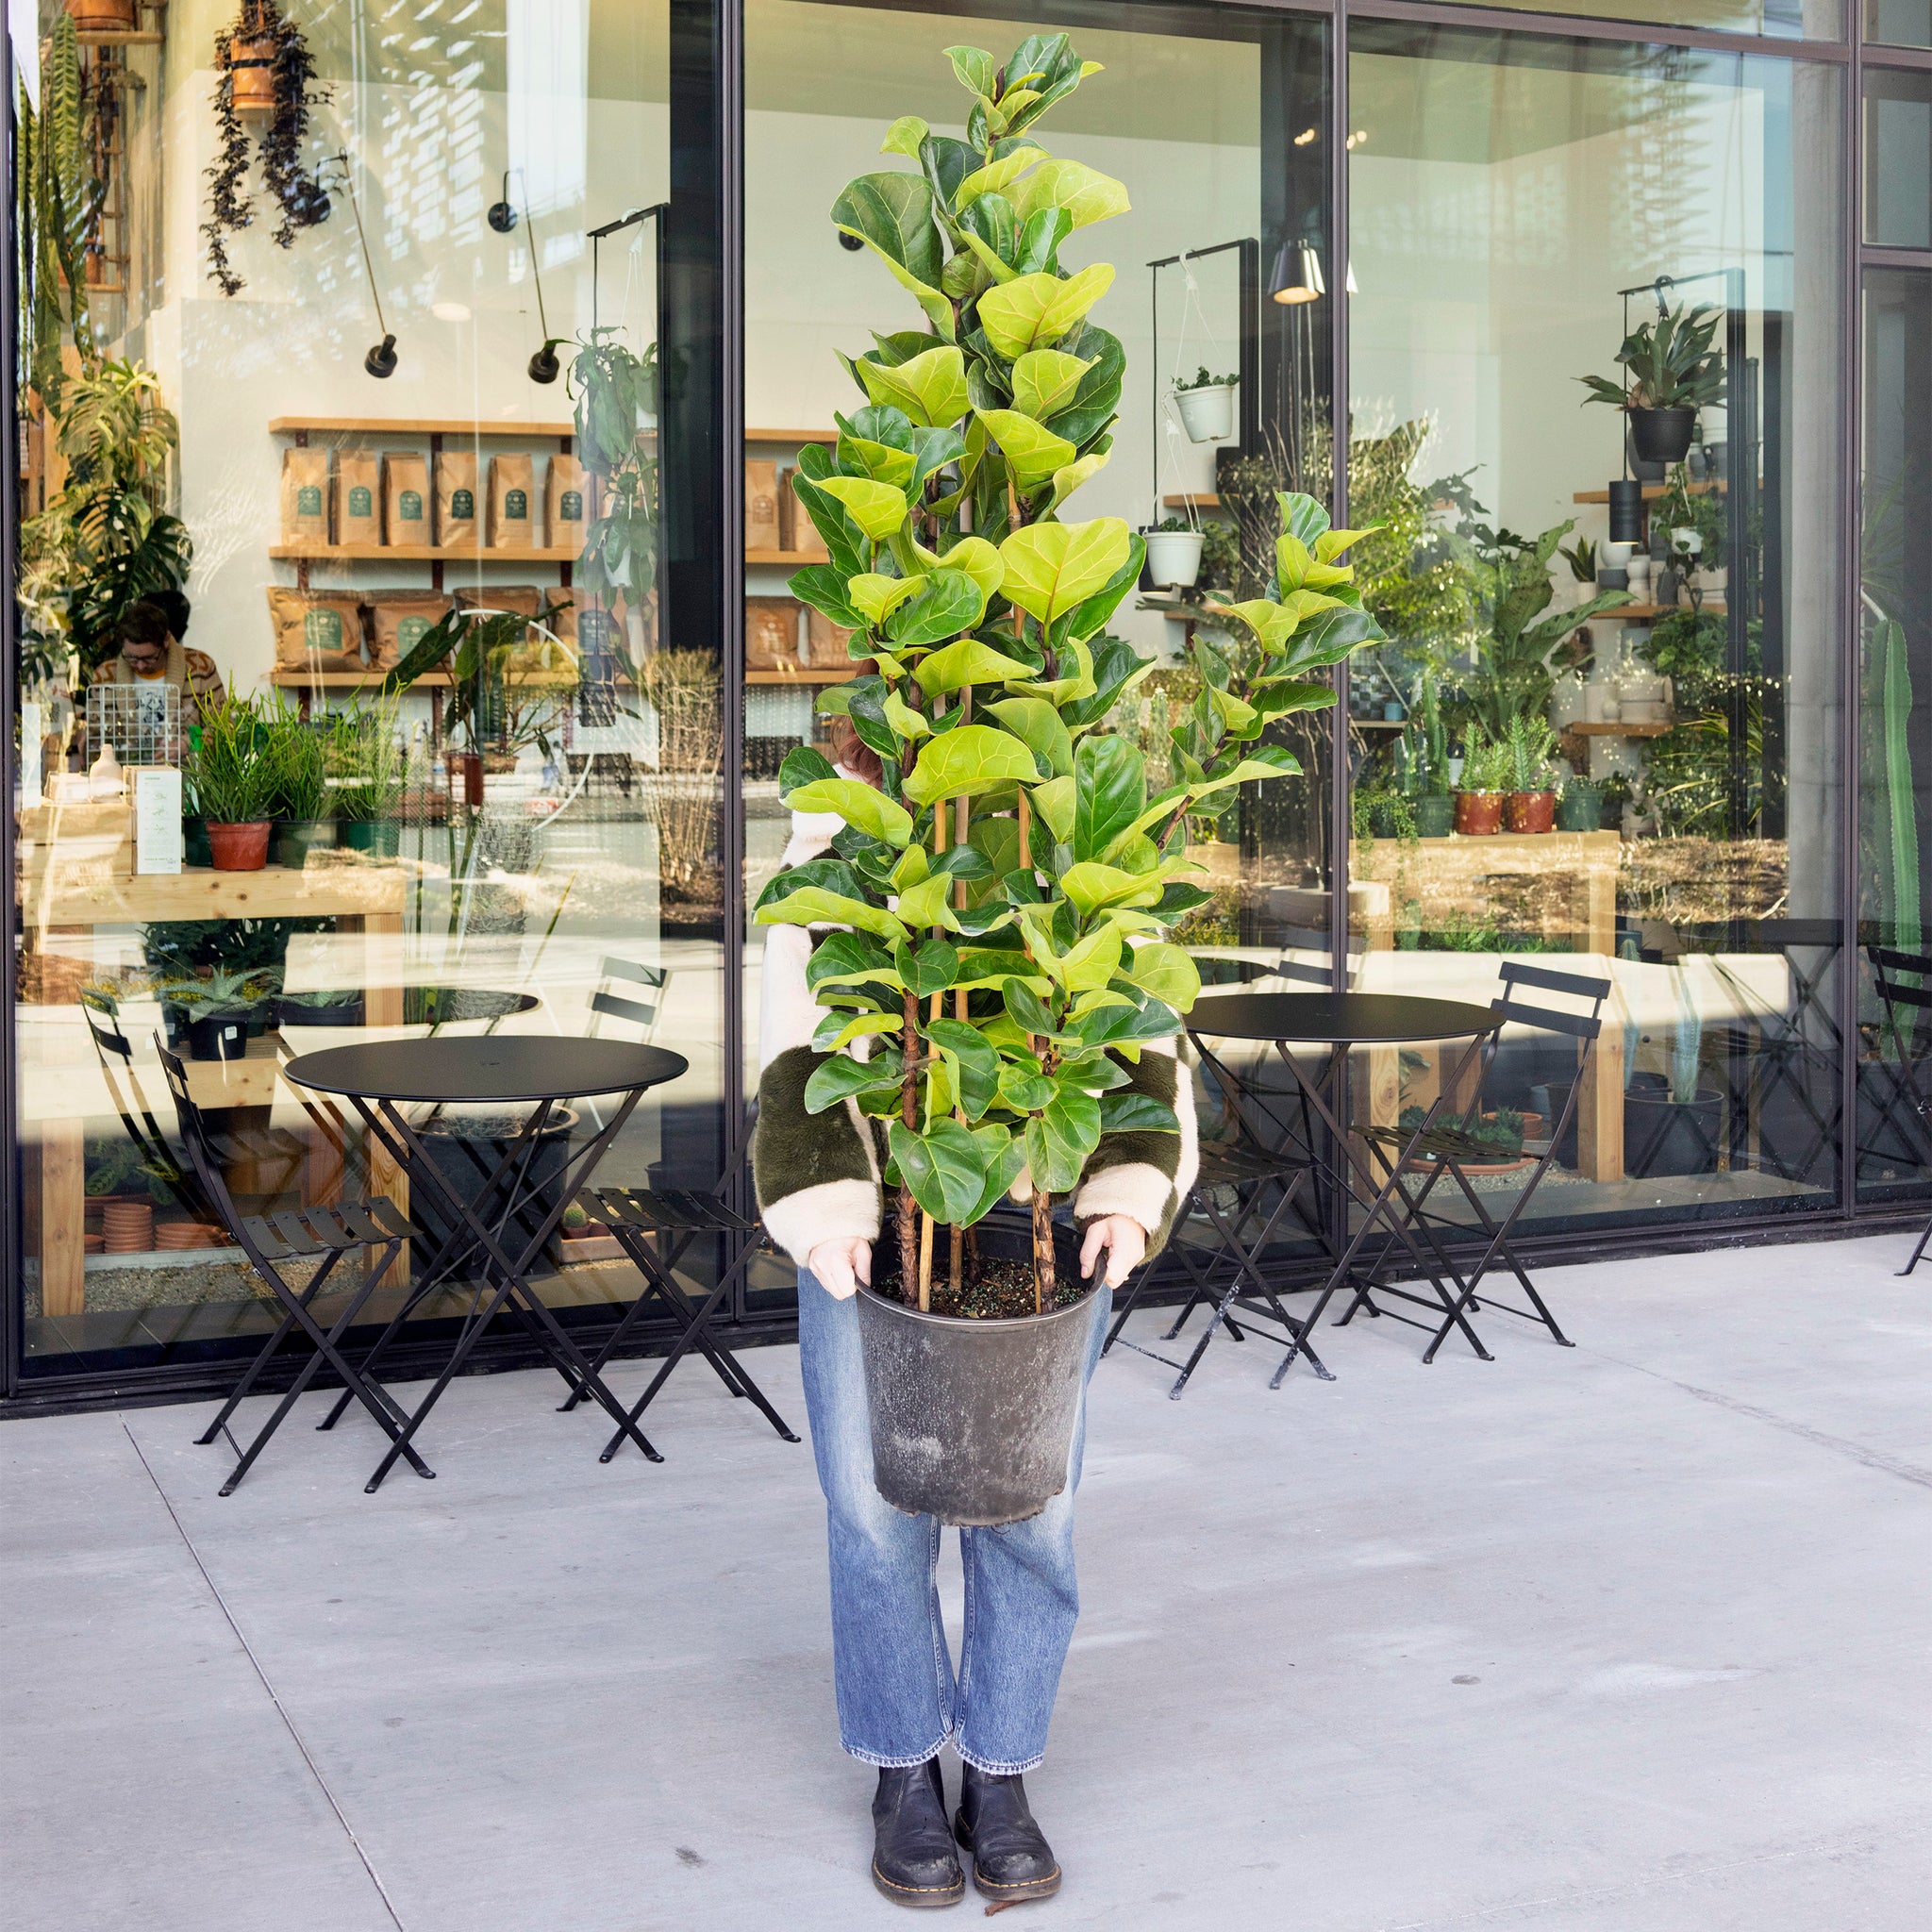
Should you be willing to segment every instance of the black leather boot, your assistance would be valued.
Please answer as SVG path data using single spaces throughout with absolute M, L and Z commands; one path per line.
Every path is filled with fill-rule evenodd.
M 964 1875 L 947 1828 L 940 1764 L 937 1757 L 914 1767 L 881 1768 L 873 1807 L 875 1828 L 875 1845 L 872 1873 L 876 1889 L 894 1902 L 912 1908 L 940 1908 L 958 1904 L 964 1895 Z
M 1060 1890 L 1062 1872 L 1030 1810 L 1021 1774 L 999 1775 L 985 1773 L 966 1764 L 955 1830 L 959 1843 L 974 1857 L 975 1888 L 993 1900 L 1017 1901 L 1049 1897 Z

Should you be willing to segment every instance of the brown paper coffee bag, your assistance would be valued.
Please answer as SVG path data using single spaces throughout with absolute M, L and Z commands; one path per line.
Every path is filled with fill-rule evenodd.
M 776 460 L 746 460 L 743 486 L 744 542 L 747 551 L 776 550 L 783 548 L 780 530 Z
M 798 643 L 798 619 L 801 606 L 796 599 L 777 597 L 747 597 L 745 601 L 745 663 L 747 670 L 797 669 L 799 661 Z
M 847 641 L 855 633 L 850 629 L 840 626 L 813 608 L 808 614 L 808 637 L 809 665 L 816 669 L 843 667 L 851 662 L 847 649 Z
M 330 541 L 330 452 L 325 448 L 291 447 L 284 450 L 281 483 L 282 538 L 284 544 L 305 543 L 326 547 Z
M 490 461 L 489 543 L 494 549 L 527 550 L 534 547 L 534 482 L 533 460 L 529 454 L 494 454 Z
M 380 509 L 380 460 L 375 452 L 343 452 L 338 462 L 336 541 L 340 544 L 377 545 L 383 541 Z
M 791 485 L 798 473 L 794 465 L 787 469 L 781 478 L 781 514 L 784 519 L 781 528 L 782 547 L 810 561 L 828 560 L 829 553 L 808 511 L 797 499 Z
M 477 508 L 477 463 L 475 450 L 439 452 L 435 458 L 436 514 L 436 541 L 441 547 L 471 546 L 477 541 L 479 522 Z
M 354 593 L 308 591 L 272 586 L 267 592 L 275 643 L 275 662 L 282 669 L 315 672 L 360 671 L 363 667 L 360 603 Z
M 384 671 L 393 669 L 449 609 L 449 598 L 441 592 L 410 591 L 376 591 L 366 593 L 371 633 L 371 665 Z
M 583 471 L 576 456 L 560 453 L 548 458 L 545 482 L 546 544 L 553 548 L 581 550 L 587 525 Z
M 427 548 L 431 542 L 427 508 L 427 463 L 423 456 L 390 452 L 382 458 L 384 525 L 384 541 L 388 545 Z

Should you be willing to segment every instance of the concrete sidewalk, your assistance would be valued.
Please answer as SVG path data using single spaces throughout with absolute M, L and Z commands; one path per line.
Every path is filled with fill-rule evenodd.
M 1491 1315 L 1490 1365 L 1451 1348 L 1424 1370 L 1415 1332 L 1384 1322 L 1327 1334 L 1333 1386 L 1298 1373 L 1271 1395 L 1272 1351 L 1218 1341 L 1182 1403 L 1154 1363 L 1118 1351 L 1097 1375 L 1080 1527 L 1084 1615 L 1034 1801 L 1070 1875 L 1060 1899 L 1024 1909 L 1041 1926 L 1331 1932 L 1920 1932 L 1932 1860 L 1932 1272 L 1894 1280 L 1908 1243 L 1893 1238 L 1549 1271 L 1543 1285 L 1579 1348 Z M 596 1463 L 604 1424 L 556 1411 L 556 1378 L 533 1374 L 458 1383 L 428 1431 L 433 1484 L 400 1474 L 365 1497 L 378 1440 L 365 1419 L 318 1438 L 310 1396 L 235 1498 L 218 1499 L 225 1452 L 192 1446 L 207 1409 L 152 1409 L 0 1426 L 4 1913 L 23 1932 L 643 1932 L 690 1927 L 783 1932 L 898 1923 L 866 1881 L 872 1773 L 840 1754 L 832 1717 L 822 1520 L 808 1448 L 782 1444 L 701 1367 L 682 1370 L 651 1413 L 665 1464 Z M 780 1409 L 804 1427 L 794 1349 L 749 1357 Z

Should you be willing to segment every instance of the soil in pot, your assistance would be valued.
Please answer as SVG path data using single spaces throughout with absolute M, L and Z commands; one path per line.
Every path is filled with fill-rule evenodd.
M 1524 834 L 1549 833 L 1554 829 L 1556 794 L 1549 791 L 1529 792 L 1512 792 L 1507 796 L 1506 822 L 1509 832 Z
M 237 872 L 263 869 L 267 863 L 271 821 L 259 821 L 251 823 L 222 824 L 210 823 L 207 828 L 212 865 L 215 870 Z
M 1013 1319 L 1035 1314 L 1033 1274 L 1030 1254 L 1015 1255 L 986 1250 L 969 1230 L 960 1289 L 956 1296 L 950 1285 L 951 1231 L 936 1226 L 933 1273 L 929 1296 L 931 1312 L 950 1317 L 974 1319 Z M 884 1297 L 902 1302 L 896 1242 L 889 1232 L 874 1247 L 873 1290 Z M 1092 1285 L 1079 1277 L 1076 1258 L 1071 1272 L 1058 1266 L 1051 1308 L 1065 1307 L 1086 1296 Z
M 1633 408 L 1629 412 L 1632 446 L 1639 460 L 1667 464 L 1681 462 L 1688 454 L 1694 432 L 1697 412 L 1689 407 L 1656 409 Z
M 1499 792 L 1475 792 L 1462 791 L 1455 794 L 1455 831 L 1465 836 L 1485 836 L 1498 834 L 1502 829 L 1507 794 Z
M 1414 814 L 1417 833 L 1420 838 L 1434 839 L 1446 837 L 1454 830 L 1456 814 L 1456 800 L 1451 794 L 1426 794 L 1414 800 Z
M 327 820 L 283 820 L 275 822 L 274 837 L 275 862 L 291 870 L 305 869 L 309 852 L 332 848 L 336 845 L 338 834 L 336 822 Z
M 400 824 L 395 820 L 341 821 L 338 829 L 339 843 L 343 848 L 380 858 L 395 858 L 399 850 Z

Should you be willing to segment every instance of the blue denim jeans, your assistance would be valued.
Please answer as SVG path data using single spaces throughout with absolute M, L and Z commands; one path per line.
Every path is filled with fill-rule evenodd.
M 906 1766 L 924 1762 L 950 1740 L 962 1759 L 990 1774 L 1023 1773 L 1040 1764 L 1064 1659 L 1079 1610 L 1072 1537 L 1074 1499 L 1081 1470 L 1088 1379 L 1097 1360 L 1112 1296 L 1104 1287 L 1097 1295 L 1065 1487 L 1037 1517 L 1006 1526 L 959 1530 L 965 1587 L 962 1650 L 955 1676 L 936 1583 L 942 1525 L 932 1516 L 908 1514 L 884 1500 L 874 1484 L 856 1299 L 835 1300 L 803 1269 L 798 1283 L 801 1364 L 817 1470 L 827 1505 L 835 1683 L 842 1747 L 874 1766 Z

